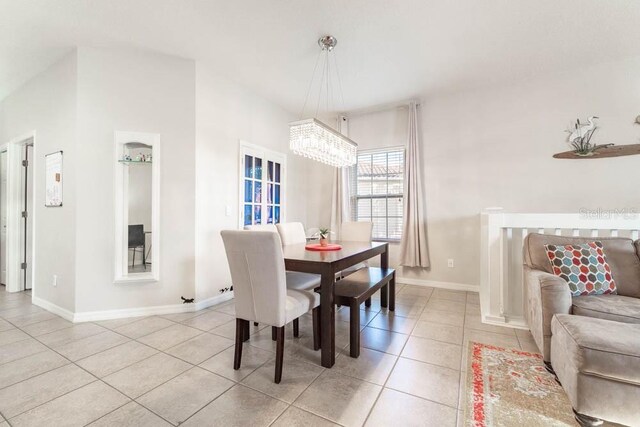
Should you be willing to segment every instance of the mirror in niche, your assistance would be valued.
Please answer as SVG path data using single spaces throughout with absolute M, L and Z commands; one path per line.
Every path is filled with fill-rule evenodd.
M 153 147 L 147 144 L 134 142 L 124 144 L 123 162 L 127 167 L 125 186 L 126 190 L 127 212 L 128 225 L 127 230 L 128 253 L 127 264 L 128 274 L 151 272 L 153 262 L 152 255 L 152 188 L 153 180 L 152 173 Z

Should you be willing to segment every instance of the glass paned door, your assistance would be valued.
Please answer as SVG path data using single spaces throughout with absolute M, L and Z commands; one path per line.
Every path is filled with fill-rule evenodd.
M 276 224 L 281 222 L 281 214 L 280 216 L 281 208 L 281 170 L 282 166 L 280 162 L 268 160 L 267 165 L 267 210 L 268 214 L 267 219 L 267 223 L 272 224 Z
M 263 176 L 262 169 L 262 158 L 254 156 L 245 153 L 243 162 L 244 170 L 244 194 L 243 201 L 244 205 L 243 214 L 243 225 L 261 224 L 262 220 L 262 180 Z
M 239 204 L 239 226 L 244 226 L 258 224 L 276 224 L 284 221 L 285 211 L 286 155 L 272 151 L 262 147 L 240 141 Z

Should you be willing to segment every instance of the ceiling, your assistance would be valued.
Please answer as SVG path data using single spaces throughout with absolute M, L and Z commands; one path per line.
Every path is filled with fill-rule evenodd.
M 317 37 L 329 33 L 339 38 L 336 53 L 345 101 L 335 109 L 349 111 L 419 97 L 526 79 L 538 74 L 570 70 L 623 57 L 640 55 L 640 0 L 454 0 L 322 0 L 69 0 L 0 0 L 0 99 L 78 45 L 141 48 L 198 60 L 213 67 L 219 72 L 293 112 L 300 113 L 318 53 Z M 318 99 L 314 89 L 311 103 Z

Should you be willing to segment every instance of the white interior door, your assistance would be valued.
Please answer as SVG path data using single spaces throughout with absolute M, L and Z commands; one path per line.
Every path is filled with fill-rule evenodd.
M 7 268 L 6 256 L 7 252 L 6 250 L 7 234 L 7 152 L 5 151 L 0 152 L 0 283 L 6 286 Z
M 23 260 L 25 267 L 23 289 L 27 290 L 32 288 L 32 276 L 33 232 L 33 207 L 31 206 L 33 198 L 33 145 L 29 144 L 25 146 L 25 155 L 24 159 L 25 171 L 24 201 L 23 210 L 26 213 L 23 215 L 24 221 L 24 245 Z
M 240 228 L 253 224 L 276 224 L 284 221 L 285 191 L 285 170 L 286 156 L 245 142 L 240 142 L 240 193 L 239 222 Z

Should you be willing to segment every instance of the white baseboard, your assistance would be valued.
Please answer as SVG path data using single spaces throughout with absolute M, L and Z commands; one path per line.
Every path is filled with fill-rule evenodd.
M 69 321 L 74 322 L 74 313 L 50 302 L 35 296 L 32 296 L 32 303 Z
M 227 301 L 233 299 L 234 295 L 233 291 L 229 291 L 224 293 L 195 303 L 195 311 L 210 307 Z
M 226 292 L 226 293 L 197 302 L 193 304 L 177 304 L 160 306 L 142 307 L 137 307 L 124 309 L 106 310 L 74 313 L 49 302 L 36 297 L 32 297 L 33 303 L 43 308 L 68 320 L 76 323 L 83 322 L 109 320 L 122 318 L 190 312 L 197 311 L 229 300 L 233 298 L 233 292 Z
M 423 286 L 427 286 L 437 288 L 460 291 L 479 292 L 479 286 L 475 285 L 466 284 L 450 282 L 432 281 L 433 280 L 414 279 L 401 277 L 397 277 L 396 282 L 408 285 Z
M 515 328 L 516 329 L 521 329 L 530 330 L 526 321 L 523 317 L 512 317 L 508 318 L 485 315 L 482 315 L 482 323 L 499 326 Z

